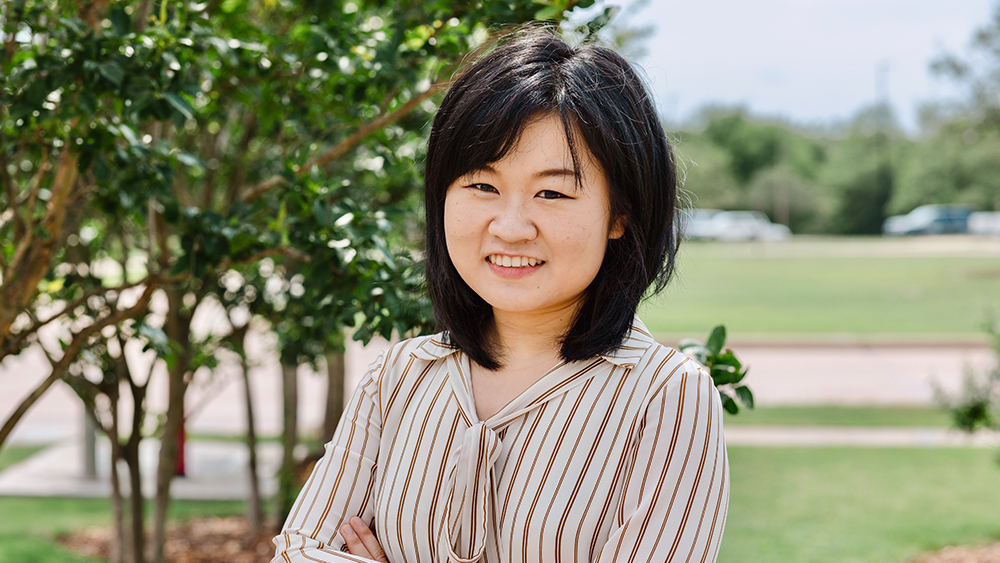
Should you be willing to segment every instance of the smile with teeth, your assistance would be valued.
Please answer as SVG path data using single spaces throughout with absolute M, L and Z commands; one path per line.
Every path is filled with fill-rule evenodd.
M 513 256 L 493 254 L 488 256 L 486 260 L 495 265 L 505 267 L 513 267 L 517 268 L 524 267 L 531 267 L 543 264 L 545 261 L 534 258 L 522 256 Z

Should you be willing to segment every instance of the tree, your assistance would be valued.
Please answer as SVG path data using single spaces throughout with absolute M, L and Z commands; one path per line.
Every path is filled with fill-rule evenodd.
M 741 186 L 746 186 L 758 172 L 777 163 L 782 153 L 782 142 L 780 133 L 777 127 L 755 123 L 747 119 L 742 111 L 710 116 L 704 132 L 705 136 L 727 153 L 729 157 L 729 167 L 732 175 Z
M 966 88 L 965 112 L 975 119 L 979 127 L 995 131 L 1000 130 L 1000 5 L 998 3 L 989 22 L 977 29 L 972 38 L 970 58 L 964 59 L 952 53 L 945 54 L 932 61 L 931 70 L 936 74 L 954 80 Z
M 816 231 L 825 228 L 831 205 L 829 196 L 820 186 L 818 179 L 828 153 L 829 141 L 789 125 L 766 121 L 747 115 L 744 110 L 709 107 L 702 111 L 703 131 L 697 132 L 686 131 L 678 135 L 677 147 L 682 165 L 687 164 L 684 185 L 696 198 L 698 206 L 728 209 L 754 209 L 767 213 L 774 220 L 791 227 L 796 231 Z
M 568 9 L 593 2 L 567 0 L 457 3 L 308 0 L 245 2 L 219 0 L 198 4 L 167 0 L 159 2 L 24 0 L 2 4 L 3 50 L 0 91 L 0 359 L 39 344 L 49 356 L 53 372 L 0 428 L 0 446 L 32 403 L 60 378 L 71 382 L 86 403 L 100 394 L 116 402 L 118 385 L 136 385 L 135 401 L 141 404 L 141 385 L 123 371 L 114 342 L 147 331 L 163 332 L 165 345 L 154 347 L 168 377 L 169 403 L 162 428 L 152 543 L 153 559 L 162 562 L 166 516 L 184 416 L 184 397 L 196 374 L 213 366 L 226 335 L 194 335 L 191 322 L 199 308 L 241 292 L 249 304 L 261 299 L 260 314 L 279 335 L 283 360 L 292 364 L 324 355 L 347 328 L 361 338 L 419 328 L 427 310 L 412 292 L 419 286 L 418 268 L 404 253 L 389 250 L 389 243 L 410 243 L 419 228 L 412 216 L 422 138 L 434 108 L 433 100 L 466 54 L 499 26 L 540 18 L 560 20 Z M 70 371 L 85 351 L 104 369 Z M 116 423 L 105 424 L 119 452 Z M 271 272 L 262 272 L 263 258 L 270 258 Z M 162 308 L 150 307 L 155 295 Z
M 858 112 L 850 125 L 846 138 L 839 141 L 831 152 L 821 177 L 823 182 L 834 189 L 837 205 L 830 222 L 831 231 L 840 234 L 880 234 L 895 187 L 897 173 L 902 153 L 909 145 L 901 136 L 890 106 L 883 104 L 875 104 Z
M 953 116 L 948 122 L 935 128 L 930 136 L 917 143 L 908 151 L 899 167 L 898 182 L 890 204 L 891 210 L 897 214 L 905 213 L 920 205 L 950 203 L 968 205 L 978 210 L 989 211 L 1000 210 L 1000 161 L 997 157 L 1000 152 L 1000 130 L 981 129 L 977 123 L 967 117 Z

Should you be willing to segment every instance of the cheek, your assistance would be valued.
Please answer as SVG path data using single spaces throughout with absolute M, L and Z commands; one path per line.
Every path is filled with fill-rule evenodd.
M 446 237 L 450 239 L 460 232 L 463 227 L 462 214 L 460 210 L 460 206 L 453 199 L 449 198 L 446 202 L 444 212 L 444 226 Z
M 449 197 L 445 202 L 444 221 L 445 244 L 449 254 L 456 266 L 461 261 L 456 259 L 474 250 L 473 244 L 472 219 L 469 214 L 471 210 L 458 199 Z

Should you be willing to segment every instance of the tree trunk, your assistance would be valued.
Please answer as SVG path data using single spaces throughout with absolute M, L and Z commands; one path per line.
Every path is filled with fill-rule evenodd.
M 115 385 L 100 387 L 109 399 L 111 420 L 110 426 L 100 426 L 109 439 L 111 446 L 111 465 L 110 472 L 117 547 L 111 558 L 116 563 L 142 563 L 146 562 L 144 520 L 144 499 L 142 490 L 139 448 L 142 438 L 141 430 L 145 414 L 144 400 L 147 384 L 139 385 L 135 383 L 123 356 L 118 358 L 115 367 L 117 376 Z M 128 383 L 133 402 L 133 411 L 129 438 L 124 444 L 120 440 L 119 404 L 120 399 L 119 386 L 124 382 Z M 126 507 L 122 493 L 118 461 L 124 461 L 128 470 L 130 497 Z
M 234 336 L 239 344 L 240 365 L 245 393 L 245 406 L 247 426 L 247 432 L 246 439 L 249 453 L 248 464 L 250 483 L 248 515 L 248 519 L 254 534 L 259 534 L 262 528 L 263 520 L 257 461 L 257 438 L 255 428 L 255 421 L 252 396 L 252 389 L 249 374 L 249 366 L 246 355 L 245 339 L 248 332 L 249 322 L 238 329 L 234 328 Z
M 155 497 L 152 560 L 156 563 L 165 563 L 164 549 L 166 540 L 166 530 L 172 480 L 174 476 L 178 454 L 178 438 L 183 428 L 183 405 L 188 383 L 187 379 L 191 357 L 190 342 L 190 324 L 191 316 L 182 311 L 183 292 L 181 288 L 171 287 L 166 290 L 168 305 L 165 327 L 169 339 L 178 344 L 180 349 L 176 362 L 168 374 L 168 405 L 162 434 L 157 473 Z
M 128 561 L 135 563 L 143 563 L 146 559 L 145 548 L 144 509 L 143 495 L 141 485 L 141 472 L 138 448 L 138 441 L 129 440 L 123 449 L 123 455 L 128 471 L 130 493 L 128 514 L 129 518 L 128 536 L 129 556 Z
M 144 495 L 142 490 L 140 456 L 140 446 L 142 439 L 141 429 L 145 413 L 144 405 L 145 395 L 148 383 L 141 385 L 137 385 L 129 373 L 128 381 L 133 400 L 133 418 L 131 428 L 131 434 L 124 448 L 126 462 L 129 470 L 131 519 L 131 544 L 134 555 L 133 563 L 142 563 L 147 560 L 145 550 L 144 505 Z M 124 364 L 124 355 L 121 360 Z
M 283 452 L 282 461 L 278 476 L 279 486 L 276 505 L 277 514 L 277 520 L 282 523 L 290 510 L 296 494 L 295 477 L 296 463 L 294 455 L 294 450 L 297 443 L 297 408 L 298 398 L 297 365 L 282 362 L 283 390 L 283 435 L 282 440 Z
M 331 440 L 342 415 L 344 403 L 345 381 L 345 351 L 327 352 L 326 357 L 328 382 L 322 441 L 325 443 Z
M 122 458 L 118 436 L 119 432 L 118 421 L 118 403 L 117 398 L 111 398 L 110 403 L 111 419 L 110 428 L 105 429 L 110 442 L 111 458 L 110 474 L 112 490 L 112 505 L 115 533 L 117 541 L 114 547 L 111 559 L 114 563 L 125 563 L 124 551 L 126 543 L 123 502 L 117 464 Z M 129 559 L 131 563 L 135 559 Z
M 157 474 L 155 497 L 153 545 L 152 560 L 156 563 L 165 563 L 164 549 L 165 545 L 167 520 L 170 501 L 170 489 L 175 473 L 179 444 L 178 438 L 183 426 L 183 403 L 187 385 L 185 381 L 186 369 L 178 364 L 169 374 L 168 406 L 162 434 Z

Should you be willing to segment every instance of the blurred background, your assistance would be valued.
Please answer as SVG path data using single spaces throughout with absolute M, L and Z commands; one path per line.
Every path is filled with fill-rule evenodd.
M 0 5 L 0 484 L 0 561 L 261 561 L 270 559 L 269 539 L 339 419 L 344 399 L 387 341 L 435 329 L 421 287 L 422 172 L 425 138 L 440 96 L 464 55 L 508 24 L 557 21 L 574 41 L 598 35 L 641 65 L 674 146 L 684 185 L 678 276 L 664 293 L 644 303 L 639 315 L 662 343 L 707 339 L 715 326 L 726 326 L 726 345 L 749 370 L 743 381 L 716 380 L 738 409 L 726 418 L 733 495 L 719 562 L 874 562 L 1000 561 L 1000 337 L 1000 4 L 990 0 L 946 4 L 926 1 L 629 1 L 391 2 L 354 0 L 66 1 L 10 1 Z

